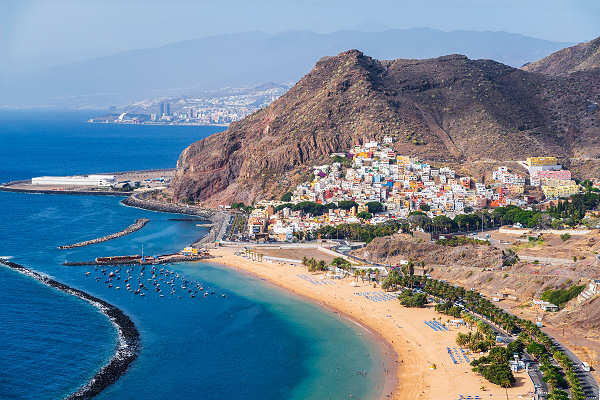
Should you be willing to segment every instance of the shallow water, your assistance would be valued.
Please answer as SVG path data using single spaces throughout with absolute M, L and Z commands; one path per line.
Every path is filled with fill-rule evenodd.
M 210 288 L 218 295 L 206 297 L 170 296 L 160 297 L 153 291 L 143 298 L 94 280 L 100 273 L 92 267 L 63 267 L 62 261 L 92 260 L 95 256 L 140 253 L 143 245 L 145 255 L 177 251 L 206 232 L 194 222 L 169 220 L 177 215 L 157 213 L 121 206 L 118 198 L 0 193 L 0 256 L 14 256 L 13 261 L 50 275 L 67 284 L 86 291 L 119 307 L 130 316 L 140 331 L 142 347 L 139 357 L 121 379 L 98 397 L 105 399 L 162 399 L 166 398 L 241 399 L 362 399 L 372 395 L 381 376 L 378 366 L 379 349 L 365 337 L 365 332 L 333 314 L 257 279 L 223 268 L 201 263 L 178 264 L 167 267 Z M 55 399 L 70 393 L 87 381 L 110 357 L 115 346 L 115 331 L 107 319 L 84 301 L 68 296 L 9 270 L 0 268 L 0 338 L 0 382 L 0 399 Z M 65 114 L 58 120 L 53 115 L 24 118 L 25 114 L 0 114 L 0 182 L 40 175 L 167 167 L 174 165 L 179 152 L 186 144 L 222 128 L 102 126 L 81 123 L 88 117 L 82 113 Z M 58 251 L 55 246 L 93 238 L 120 230 L 142 216 L 151 220 L 144 228 L 134 234 L 91 246 Z M 109 162 L 107 168 L 101 158 L 94 157 L 95 149 Z M 92 136 L 94 145 L 83 147 Z M 30 152 L 28 145 L 39 141 Z M 28 164 L 21 160 L 34 157 Z M 366 378 L 358 371 L 368 371 Z

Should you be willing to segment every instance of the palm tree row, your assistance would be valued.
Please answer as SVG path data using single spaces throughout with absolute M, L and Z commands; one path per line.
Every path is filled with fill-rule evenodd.
M 556 391 L 556 397 L 560 391 L 557 387 L 556 375 L 564 375 L 570 389 L 571 399 L 576 400 L 583 400 L 585 396 L 582 386 L 573 368 L 572 362 L 565 353 L 556 348 L 551 338 L 532 322 L 508 313 L 501 309 L 477 292 L 473 290 L 467 290 L 462 287 L 452 285 L 444 281 L 428 278 L 424 276 L 416 276 L 404 275 L 401 279 L 400 284 L 411 288 L 418 287 L 422 288 L 424 292 L 442 299 L 446 301 L 445 305 L 438 307 L 442 310 L 444 309 L 452 315 L 456 315 L 456 309 L 460 308 L 473 314 L 481 316 L 508 332 L 514 333 L 525 332 L 529 341 L 541 344 L 545 350 L 548 359 L 553 358 L 563 371 L 546 368 L 547 372 L 549 383 Z M 468 323 L 473 324 L 473 319 L 469 319 Z M 462 313 L 462 317 L 469 313 Z

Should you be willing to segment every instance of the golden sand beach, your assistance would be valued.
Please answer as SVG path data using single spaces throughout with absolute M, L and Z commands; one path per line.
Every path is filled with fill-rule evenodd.
M 466 327 L 456 328 L 447 323 L 450 318 L 434 311 L 431 307 L 419 309 L 404 308 L 396 299 L 375 302 L 356 294 L 362 292 L 384 292 L 365 282 L 357 281 L 352 287 L 353 278 L 329 280 L 326 285 L 313 283 L 326 278 L 324 274 L 310 274 L 305 267 L 265 261 L 252 261 L 235 253 L 242 249 L 231 247 L 210 250 L 215 257 L 211 262 L 252 274 L 342 314 L 368 328 L 384 340 L 386 377 L 380 398 L 402 400 L 428 399 L 435 400 L 453 400 L 478 395 L 480 399 L 532 399 L 533 386 L 526 372 L 522 371 L 515 375 L 517 382 L 513 388 L 505 389 L 490 383 L 472 371 L 455 342 L 457 331 L 469 331 Z M 434 330 L 424 322 L 441 319 L 450 330 Z M 448 354 L 448 346 L 456 351 L 458 364 L 454 363 Z M 473 355 L 467 354 L 468 359 L 472 359 Z

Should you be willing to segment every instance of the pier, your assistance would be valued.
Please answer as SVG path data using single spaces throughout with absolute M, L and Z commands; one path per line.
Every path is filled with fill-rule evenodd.
M 63 265 L 68 266 L 101 265 L 151 265 L 184 262 L 191 262 L 204 260 L 211 257 L 209 252 L 190 248 L 189 253 L 185 250 L 181 253 L 168 254 L 155 256 L 129 255 L 119 256 L 98 257 L 92 261 L 70 262 L 64 262 Z
M 140 219 L 136 219 L 135 223 L 129 226 L 123 230 L 112 234 L 89 240 L 72 244 L 59 246 L 58 245 L 58 249 L 69 249 L 78 247 L 82 247 L 111 240 L 120 237 L 130 234 L 139 230 L 145 226 L 150 220 L 145 218 Z

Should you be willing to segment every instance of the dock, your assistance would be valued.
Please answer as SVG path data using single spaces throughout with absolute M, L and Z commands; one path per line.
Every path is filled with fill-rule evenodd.
M 211 255 L 206 251 L 199 251 L 169 254 L 154 256 L 130 255 L 116 256 L 98 257 L 92 261 L 69 262 L 65 261 L 62 265 L 69 266 L 102 265 L 152 265 L 173 263 L 182 262 L 191 262 L 200 261 L 211 258 Z

